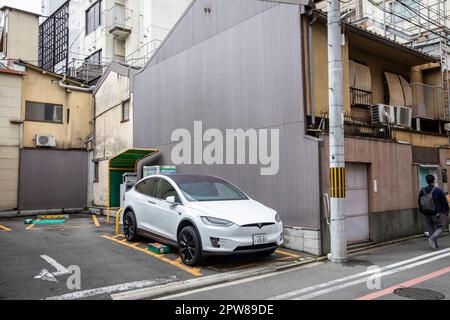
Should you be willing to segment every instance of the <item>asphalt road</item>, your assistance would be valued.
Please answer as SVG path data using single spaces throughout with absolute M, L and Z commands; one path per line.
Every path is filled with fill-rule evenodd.
M 430 290 L 434 292 L 420 290 L 412 292 L 419 295 L 412 298 L 417 299 L 421 296 L 427 295 L 427 300 L 436 297 L 450 299 L 450 238 L 447 234 L 440 241 L 440 247 L 437 251 L 430 248 L 425 238 L 411 240 L 358 253 L 349 257 L 349 262 L 343 265 L 326 262 L 312 264 L 302 267 L 281 272 L 196 290 L 189 292 L 165 297 L 161 299 L 190 300 L 226 300 L 230 299 L 239 300 L 255 299 L 262 300 L 270 299 L 299 300 L 317 299 L 326 300 L 343 300 L 363 299 L 372 300 L 381 299 L 396 300 L 409 299 L 393 293 L 396 288 L 408 288 Z
M 219 257 L 210 258 L 201 268 L 189 268 L 182 263 L 176 252 L 163 255 L 154 254 L 148 251 L 146 246 L 150 239 L 141 239 L 141 243 L 129 243 L 121 236 L 116 236 L 114 232 L 114 224 L 106 224 L 105 217 L 100 217 L 96 220 L 90 215 L 71 215 L 64 225 L 36 225 L 32 227 L 24 224 L 25 218 L 0 219 L 0 299 L 109 299 L 111 294 L 129 290 L 150 287 L 175 281 L 180 281 L 237 270 L 245 270 L 266 265 L 290 263 L 295 260 L 308 258 L 307 256 L 287 250 L 281 250 L 270 257 L 251 256 Z M 77 266 L 80 274 L 80 288 L 73 287 L 76 281 Z M 71 286 L 67 286 L 68 279 Z

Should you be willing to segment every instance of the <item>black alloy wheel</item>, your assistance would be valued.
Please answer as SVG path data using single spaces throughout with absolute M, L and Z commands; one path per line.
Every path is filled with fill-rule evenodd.
M 124 234 L 127 241 L 132 242 L 136 240 L 137 238 L 137 230 L 136 223 L 133 212 L 127 212 L 123 220 L 123 224 Z
M 200 264 L 202 260 L 202 250 L 199 236 L 195 229 L 191 226 L 186 226 L 188 227 L 183 228 L 179 234 L 178 237 L 179 252 L 183 263 L 189 266 L 194 266 Z

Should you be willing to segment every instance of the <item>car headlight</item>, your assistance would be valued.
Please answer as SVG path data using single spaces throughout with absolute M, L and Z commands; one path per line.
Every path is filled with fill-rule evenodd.
M 277 223 L 281 222 L 281 218 L 279 214 L 277 213 L 276 212 L 275 219 Z
M 213 226 L 228 227 L 234 224 L 230 221 L 222 219 L 210 217 L 204 217 L 206 216 L 202 217 L 201 217 L 203 221 L 205 224 Z

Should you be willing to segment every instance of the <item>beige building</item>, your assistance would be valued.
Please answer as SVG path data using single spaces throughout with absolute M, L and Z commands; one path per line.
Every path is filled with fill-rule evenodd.
M 22 91 L 21 89 L 23 73 L 6 69 L 0 69 L 0 177 L 1 181 L 0 186 L 0 211 L 5 210 L 9 210 L 17 208 L 18 183 L 19 167 L 19 150 L 21 141 L 20 136 L 20 125 L 21 113 Z
M 343 80 L 346 165 L 346 233 L 349 244 L 367 241 L 379 242 L 421 233 L 424 229 L 422 216 L 417 212 L 417 196 L 420 189 L 425 183 L 425 176 L 430 173 L 437 177 L 439 186 L 448 192 L 447 172 L 450 168 L 450 147 L 445 125 L 450 122 L 449 111 L 445 103 L 443 78 L 439 59 L 410 48 L 347 23 L 343 26 L 345 41 L 343 48 Z M 327 38 L 326 15 L 318 11 L 311 11 L 303 20 L 306 97 L 308 132 L 322 139 L 322 184 L 321 191 L 325 198 L 329 192 L 328 89 Z M 328 230 L 326 211 L 321 218 L 322 229 Z M 328 232 L 324 232 L 323 247 L 328 250 Z
M 22 82 L 22 119 L 24 120 L 23 129 L 23 147 L 28 148 L 32 148 L 36 147 L 36 136 L 50 136 L 55 137 L 55 144 L 54 148 L 61 149 L 86 149 L 85 145 L 86 139 L 93 129 L 92 120 L 93 114 L 91 104 L 91 96 L 90 89 L 82 84 L 75 81 L 67 80 L 62 81 L 64 77 L 40 69 L 33 65 L 25 63 L 26 69 L 26 73 Z
M 93 130 L 92 89 L 80 83 L 65 79 L 61 76 L 41 69 L 23 61 L 16 61 L 8 67 L 4 66 L 0 71 L 0 189 L 0 211 L 40 209 L 83 208 L 87 207 L 87 159 L 86 144 Z M 57 192 L 62 192 L 59 197 Z
M 5 6 L 0 9 L 1 14 L 3 14 L 3 24 L 1 29 L 2 31 L 0 37 L 0 56 L 6 57 L 10 59 L 20 59 L 37 64 L 38 60 L 39 19 L 39 15 L 29 12 Z
M 96 207 L 107 207 L 109 178 L 108 177 L 108 163 L 110 159 L 132 148 L 133 146 L 133 110 L 132 83 L 131 76 L 137 70 L 117 62 L 112 62 L 97 84 L 94 94 L 95 113 L 94 120 L 95 124 L 93 161 L 94 169 L 93 188 L 91 198 L 92 205 Z

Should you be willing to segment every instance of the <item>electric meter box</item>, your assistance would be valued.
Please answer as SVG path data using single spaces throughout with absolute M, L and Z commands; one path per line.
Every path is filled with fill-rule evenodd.
M 143 177 L 146 177 L 152 175 L 172 175 L 176 174 L 176 166 L 144 166 L 143 169 Z

